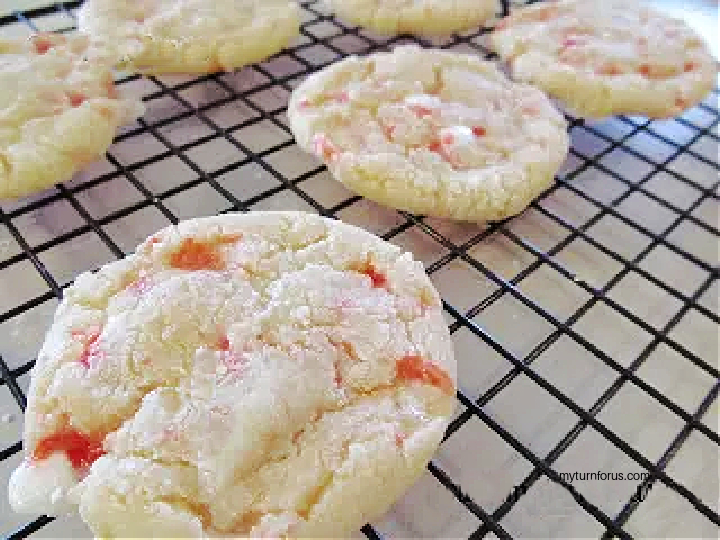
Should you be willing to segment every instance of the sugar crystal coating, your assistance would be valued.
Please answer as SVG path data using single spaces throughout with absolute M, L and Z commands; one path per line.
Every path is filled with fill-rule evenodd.
M 347 58 L 309 76 L 292 94 L 288 108 L 289 123 L 299 146 L 322 160 L 337 179 L 358 194 L 386 205 L 415 213 L 473 221 L 500 219 L 519 213 L 550 184 L 567 154 L 569 144 L 565 121 L 542 92 L 528 85 L 512 83 L 493 64 L 469 55 L 409 46 L 397 46 L 392 52 Z
M 511 16 L 501 20 L 491 35 L 492 46 L 502 58 L 508 60 L 514 78 L 537 86 L 565 103 L 572 112 L 585 117 L 603 117 L 615 114 L 640 114 L 660 118 L 676 116 L 704 98 L 713 88 L 717 73 L 717 65 L 704 42 L 685 22 L 667 16 L 636 1 L 612 0 L 598 2 L 575 0 L 561 0 L 553 2 L 545 2 L 514 11 Z
M 127 67 L 147 73 L 204 73 L 226 71 L 263 60 L 279 51 L 299 34 L 299 7 L 291 0 L 86 0 L 79 12 L 79 25 L 81 29 L 96 38 L 113 43 L 119 60 Z
M 384 511 L 421 472 L 440 441 L 454 404 L 455 363 L 438 296 L 420 265 L 399 249 L 360 229 L 313 215 L 289 212 L 257 212 L 191 220 L 153 235 L 127 258 L 81 276 L 67 290 L 34 368 L 27 408 L 24 442 L 28 457 L 11 479 L 11 503 L 18 509 L 39 513 L 74 504 L 96 535 L 104 537 L 233 535 L 248 536 L 342 536 Z
M 26 40 L 0 39 L 0 199 L 19 197 L 48 187 L 55 183 L 68 181 L 81 167 L 98 159 L 110 145 L 120 124 L 142 114 L 143 108 L 139 101 L 119 97 L 111 73 L 112 59 L 104 49 L 81 35 L 37 34 Z

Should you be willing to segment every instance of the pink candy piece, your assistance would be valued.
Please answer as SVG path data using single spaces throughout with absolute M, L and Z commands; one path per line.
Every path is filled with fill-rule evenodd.
M 90 359 L 99 355 L 99 350 L 97 344 L 101 331 L 100 326 L 95 326 L 83 331 L 72 331 L 72 337 L 83 345 L 83 350 L 78 361 L 86 368 L 90 368 Z
M 330 141 L 326 135 L 321 133 L 315 136 L 315 153 L 319 156 L 326 162 L 330 162 L 334 160 L 338 153 L 337 147 Z
M 433 110 L 427 107 L 420 105 L 410 105 L 409 108 L 415 115 L 421 118 L 432 115 L 433 114 Z

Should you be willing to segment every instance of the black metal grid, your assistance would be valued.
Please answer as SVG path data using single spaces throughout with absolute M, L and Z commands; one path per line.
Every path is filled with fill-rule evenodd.
M 413 227 L 448 251 L 426 267 L 431 276 L 453 260 L 461 260 L 496 286 L 495 291 L 466 311 L 444 302 L 452 333 L 464 328 L 506 360 L 511 369 L 479 396 L 457 393 L 463 410 L 447 430 L 446 441 L 475 416 L 532 465 L 532 470 L 493 511 L 482 507 L 445 471 L 432 462 L 428 469 L 482 524 L 469 538 L 482 538 L 489 534 L 510 539 L 502 520 L 542 476 L 563 487 L 577 503 L 578 511 L 588 513 L 606 530 L 602 537 L 630 537 L 624 526 L 641 501 L 631 497 L 618 514 L 610 516 L 553 468 L 556 461 L 587 427 L 591 427 L 650 475 L 641 484 L 645 491 L 660 482 L 675 492 L 716 525 L 720 525 L 718 512 L 664 470 L 692 432 L 699 432 L 717 446 L 720 442 L 718 432 L 701 419 L 720 392 L 720 375 L 716 358 L 702 358 L 669 335 L 691 309 L 718 325 L 718 313 L 699 300 L 718 280 L 717 261 L 708 261 L 667 238 L 682 224 L 691 224 L 717 240 L 720 236 L 716 223 L 708 223 L 693 212 L 704 204 L 718 203 L 718 162 L 689 148 L 703 136 L 718 142 L 716 131 L 719 118 L 716 92 L 711 103 L 697 106 L 699 125 L 690 117 L 675 120 L 689 135 L 682 143 L 669 138 L 656 123 L 641 119 L 620 117 L 621 135 L 613 136 L 591 124 L 568 116 L 571 135 L 594 136 L 603 148 L 589 157 L 573 148 L 570 157 L 577 165 L 532 205 L 533 210 L 566 233 L 562 240 L 542 249 L 513 230 L 513 219 L 478 228 L 469 239 L 455 242 L 424 218 L 399 212 L 400 222 L 381 236 L 390 241 Z M 211 188 L 224 203 L 221 211 L 248 210 L 282 192 L 291 192 L 318 213 L 332 218 L 361 200 L 351 196 L 335 204 L 321 204 L 303 185 L 325 170 L 317 165 L 292 180 L 276 170 L 268 156 L 294 145 L 283 119 L 284 97 L 304 75 L 350 53 L 365 53 L 388 48 L 399 42 L 414 41 L 423 45 L 465 49 L 492 58 L 481 42 L 489 27 L 437 43 L 406 36 L 380 41 L 327 15 L 322 6 L 313 1 L 302 3 L 306 17 L 301 30 L 302 42 L 274 58 L 290 59 L 294 69 L 291 75 L 276 76 L 268 63 L 247 68 L 260 83 L 238 88 L 226 75 L 209 75 L 174 83 L 155 77 L 125 76 L 118 81 L 121 86 L 146 83 L 154 89 L 143 98 L 149 104 L 162 99 L 174 102 L 172 113 L 156 120 L 145 117 L 122 132 L 107 155 L 110 170 L 83 181 L 57 185 L 54 191 L 0 212 L 0 220 L 22 251 L 0 262 L 0 270 L 22 261 L 30 262 L 46 283 L 48 291 L 0 314 L 1 324 L 61 295 L 68 283 L 60 282 L 40 259 L 45 252 L 88 233 L 95 234 L 117 259 L 126 254 L 105 227 L 144 209 L 154 209 L 171 224 L 180 221 L 168 202 L 173 196 L 202 185 Z M 485 410 L 487 404 L 522 373 L 577 416 L 576 425 L 544 456 L 533 451 Z M 659 459 L 651 461 L 595 417 L 626 383 L 634 385 L 682 420 L 683 426 Z M 613 371 L 615 380 L 590 407 L 582 407 L 534 369 L 532 363 L 562 337 L 568 337 Z M 661 343 L 675 351 L 715 380 L 697 410 L 688 411 L 635 373 Z M 472 319 L 504 296 L 513 298 L 552 325 L 553 331 L 524 356 L 513 354 L 500 340 Z M 652 336 L 639 355 L 626 366 L 574 329 L 574 324 L 596 304 L 603 304 Z M 680 302 L 681 308 L 663 325 L 652 325 L 607 293 L 630 273 L 637 274 Z M 586 292 L 587 300 L 568 317 L 560 318 L 521 290 L 522 281 L 545 264 Z M 60 201 L 70 205 L 82 218 L 83 224 L 34 246 L 22 233 L 15 220 Z M 586 242 L 622 268 L 601 287 L 596 287 L 568 269 L 557 255 L 577 239 Z M 499 236 L 530 255 L 533 261 L 509 280 L 472 255 L 471 249 L 490 237 Z M 690 292 L 648 270 L 642 261 L 659 245 L 704 271 L 705 278 Z M 123 176 L 140 194 L 139 200 L 95 218 L 83 203 L 83 193 Z M 645 248 L 631 258 L 597 240 L 590 229 L 608 215 L 647 238 Z M 193 178 L 165 190 L 154 191 L 138 178 L 141 169 L 174 157 L 192 171 Z M 659 230 L 627 216 L 621 209 L 623 202 L 639 193 L 673 214 L 673 219 Z M 37 30 L 37 21 L 52 15 L 67 15 L 70 31 L 79 0 L 0 17 L 0 27 L 20 23 Z M 250 165 L 276 184 L 246 197 L 239 196 L 222 181 L 224 175 Z M 192 149 L 216 139 L 226 141 L 241 158 L 210 171 L 192 158 Z M 558 190 L 567 190 L 594 210 L 592 216 L 577 223 L 543 204 Z M 135 163 L 127 164 L 113 152 L 113 147 L 141 136 L 148 136 L 163 148 Z M 573 181 L 588 170 L 598 170 L 619 183 L 623 190 L 610 198 L 594 195 Z M 667 174 L 695 194 L 690 205 L 683 205 L 649 187 L 654 176 Z M 23 411 L 27 399 L 17 380 L 32 368 L 34 359 L 12 370 L 0 355 L 0 376 Z M 231 134 L 261 123 L 281 134 L 282 141 L 253 152 L 252 142 Z M 209 133 L 188 143 L 173 142 L 163 127 L 187 119 L 194 119 Z M 609 167 L 606 157 L 619 150 L 641 162 L 648 172 L 638 177 L 628 177 Z M 670 162 L 682 155 L 694 158 L 716 174 L 711 181 L 677 173 Z M 629 143 L 640 133 L 670 149 L 662 159 L 647 155 Z M 185 92 L 200 85 L 210 85 L 222 96 L 205 103 L 193 103 Z M 224 106 L 241 107 L 247 117 L 230 125 L 213 113 Z M 53 520 L 42 515 L 11 535 L 11 539 L 26 537 Z M 254 99 L 267 91 L 283 102 L 269 108 Z M 0 450 L 0 462 L 21 451 L 21 441 Z M 370 538 L 382 538 L 378 531 L 369 524 L 362 531 Z M 307 53 L 322 46 L 324 62 Z M 498 4 L 501 15 L 509 12 L 510 3 L 505 0 Z

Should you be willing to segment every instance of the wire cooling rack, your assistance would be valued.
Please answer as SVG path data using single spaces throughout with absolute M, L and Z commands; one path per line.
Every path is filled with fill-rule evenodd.
M 483 45 L 488 28 L 433 42 L 410 37 L 382 38 L 335 20 L 316 2 L 303 2 L 302 32 L 298 44 L 267 61 L 234 73 L 193 78 L 122 76 L 120 90 L 142 95 L 148 110 L 143 118 L 122 130 L 104 159 L 71 180 L 37 196 L 0 206 L 0 480 L 4 482 L 21 458 L 21 416 L 33 359 L 61 293 L 77 274 L 122 256 L 159 227 L 193 216 L 248 209 L 305 209 L 360 225 L 415 253 L 440 291 L 459 361 L 458 413 L 426 475 L 382 522 L 362 528 L 368 538 L 653 537 L 718 537 L 718 528 L 718 306 L 718 122 L 717 93 L 679 119 L 658 122 L 622 117 L 594 123 L 568 118 L 573 147 L 557 182 L 520 217 L 484 226 L 452 223 L 387 210 L 348 192 L 330 178 L 324 167 L 294 146 L 284 114 L 288 93 L 309 73 L 350 53 L 364 54 L 409 41 L 492 57 Z M 0 35 L 23 35 L 35 30 L 72 30 L 79 2 L 68 2 L 0 17 Z M 38 517 L 29 521 L 10 512 L 5 494 L 0 496 L 0 531 L 10 536 L 87 537 L 87 530 L 67 518 Z M 511 6 L 503 1 L 498 13 L 506 14 Z

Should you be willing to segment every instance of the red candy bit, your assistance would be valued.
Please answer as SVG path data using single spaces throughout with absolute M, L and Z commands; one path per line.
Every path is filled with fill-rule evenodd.
M 385 275 L 377 271 L 372 264 L 369 264 L 365 272 L 370 278 L 372 283 L 373 287 L 378 288 L 384 288 L 387 284 L 387 279 Z
M 86 97 L 83 93 L 74 91 L 66 92 L 66 95 L 72 107 L 77 107 L 81 105 L 86 99 Z
M 310 105 L 310 103 L 308 99 L 301 99 L 299 103 L 299 108 L 304 109 L 308 108 Z
M 410 105 L 409 108 L 417 117 L 422 118 L 427 116 L 431 116 L 433 114 L 433 110 L 427 107 L 419 105 Z
M 680 109 L 684 109 L 688 107 L 690 102 L 686 99 L 682 97 L 676 97 L 674 102 L 676 107 Z
M 387 277 L 382 273 L 378 271 L 372 262 L 366 260 L 366 262 L 357 264 L 352 267 L 353 270 L 366 275 L 371 279 L 372 285 L 375 288 L 386 288 L 388 284 Z
M 32 454 L 32 459 L 38 461 L 46 459 L 56 452 L 63 452 L 75 469 L 80 469 L 88 466 L 105 453 L 102 442 L 105 437 L 97 435 L 88 435 L 74 429 L 65 427 L 60 431 L 42 438 L 36 446 Z
M 175 268 L 193 271 L 202 270 L 221 270 L 224 266 L 224 262 L 215 247 L 205 242 L 198 242 L 191 238 L 187 238 L 183 242 L 179 249 L 170 256 L 170 265 Z
M 175 268 L 193 271 L 200 270 L 223 270 L 225 265 L 223 258 L 217 249 L 219 245 L 237 242 L 242 236 L 236 233 L 235 235 L 224 235 L 212 241 L 197 241 L 191 238 L 185 239 L 178 250 L 170 256 L 170 265 Z
M 647 64 L 641 64 L 638 68 L 638 72 L 645 77 L 649 79 L 664 79 L 677 74 L 678 70 L 677 68 L 669 67 L 654 66 Z
M 323 134 L 318 134 L 315 138 L 315 153 L 319 156 L 327 163 L 331 162 L 337 157 L 338 151 L 337 147 Z
M 696 69 L 698 65 L 693 62 L 689 61 L 685 62 L 683 68 L 684 72 L 690 72 Z
M 482 137 L 486 135 L 486 129 L 480 126 L 476 126 L 472 128 L 472 132 L 474 136 L 478 137 Z
M 396 375 L 399 380 L 412 380 L 417 381 L 437 387 L 447 394 L 452 395 L 455 390 L 453 382 L 447 373 L 439 367 L 430 362 L 424 362 L 422 358 L 418 355 L 407 355 L 397 361 L 396 368 Z
M 446 143 L 444 139 L 442 141 L 438 140 L 434 140 L 427 145 L 427 149 L 432 152 L 437 153 L 442 159 L 448 163 L 453 167 L 456 167 L 460 165 L 459 160 L 456 154 L 452 152 L 446 150 L 443 146 L 443 144 L 447 145 L 452 143 Z
M 94 326 L 84 331 L 72 331 L 72 337 L 83 345 L 83 350 L 78 361 L 86 368 L 90 368 L 90 362 L 91 358 L 99 356 L 100 352 L 97 343 L 102 329 L 98 326 Z
M 338 359 L 333 360 L 334 376 L 334 383 L 336 387 L 340 388 L 343 382 L 343 378 L 342 373 Z
M 447 133 L 441 137 L 441 144 L 444 145 L 451 145 L 453 144 L 455 140 L 454 136 L 450 133 Z
M 215 345 L 215 349 L 221 351 L 229 351 L 230 349 L 230 344 L 229 340 L 227 336 L 221 336 Z
M 612 76 L 619 75 L 623 73 L 621 69 L 617 65 L 609 63 L 603 65 L 598 68 L 597 73 L 603 75 L 608 75 Z
M 407 438 L 407 435 L 404 433 L 396 433 L 395 436 L 395 443 L 398 448 L 402 448 L 404 444 L 404 442 Z
M 388 125 L 383 127 L 383 131 L 387 139 L 392 140 L 396 127 L 395 125 Z
M 40 34 L 32 37 L 32 43 L 34 47 L 35 52 L 41 55 L 47 53 L 53 45 L 53 41 L 50 35 L 46 34 Z
M 580 44 L 580 40 L 578 38 L 574 37 L 567 37 L 563 42 L 563 49 L 568 49 L 566 48 L 574 47 Z
M 429 143 L 427 147 L 431 152 L 440 153 L 441 153 L 442 149 L 441 142 L 436 140 Z

